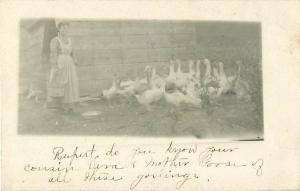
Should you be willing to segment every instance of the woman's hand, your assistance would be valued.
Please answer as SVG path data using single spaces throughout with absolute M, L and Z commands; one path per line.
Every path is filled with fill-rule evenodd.
M 76 66 L 78 66 L 78 64 L 77 60 L 74 60 L 75 67 Z
M 76 57 L 73 51 L 72 51 L 71 55 L 73 59 L 74 64 L 77 66 L 78 66 L 78 62 Z
M 58 69 L 58 66 L 56 62 L 54 63 L 52 63 L 52 68 L 56 70 Z

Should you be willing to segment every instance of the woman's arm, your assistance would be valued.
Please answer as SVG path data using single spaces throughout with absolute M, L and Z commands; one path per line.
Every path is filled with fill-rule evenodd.
M 51 41 L 50 46 L 50 62 L 53 67 L 57 67 L 57 60 L 59 49 L 59 43 L 57 39 L 55 38 L 54 37 Z
M 74 52 L 74 49 L 72 49 L 71 55 L 73 59 L 75 65 L 79 65 L 78 64 L 77 58 Z

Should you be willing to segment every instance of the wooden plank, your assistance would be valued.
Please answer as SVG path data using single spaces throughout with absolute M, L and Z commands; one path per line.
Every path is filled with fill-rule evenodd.
M 94 80 L 93 83 L 91 91 L 92 92 L 95 94 L 103 92 L 102 91 L 102 90 L 110 88 L 112 84 L 112 80 L 110 79 L 104 79 L 102 80 Z
M 179 46 L 195 44 L 195 40 L 194 40 L 192 35 L 188 34 L 174 34 L 172 40 L 173 45 L 175 46 Z
M 34 59 L 34 60 L 42 58 L 41 57 L 41 49 L 38 49 L 34 51 L 32 50 L 31 50 L 27 52 L 26 53 L 26 57 L 28 57 L 30 59 Z
M 78 68 L 77 66 L 77 71 L 79 79 L 80 80 L 89 80 L 93 79 L 92 72 L 93 67 L 91 66 L 79 66 Z
M 123 49 L 132 48 L 148 48 L 149 46 L 149 41 L 148 35 L 123 35 L 122 38 L 122 45 Z
M 92 49 L 76 49 L 78 50 L 74 50 L 78 61 L 79 66 L 80 65 L 92 65 L 94 64 L 93 51 Z
M 92 37 L 94 44 L 94 48 L 97 49 L 119 49 L 121 46 L 120 37 L 118 36 L 108 36 L 94 35 Z
M 112 80 L 113 75 L 117 75 L 117 78 L 122 79 L 130 79 L 134 80 L 135 78 L 135 65 L 133 64 L 113 64 L 109 65 L 104 65 L 100 66 L 100 65 L 93 68 L 93 71 L 97 74 L 95 78 L 95 79 L 100 80 L 109 79 L 107 80 Z
M 29 47 L 30 46 L 37 44 L 41 44 L 43 39 L 43 36 L 39 36 L 33 35 L 35 36 L 30 37 L 29 41 L 27 41 Z
M 172 46 L 172 40 L 170 34 L 150 34 L 149 37 L 149 44 L 150 42 L 149 46 L 152 48 L 170 47 Z
M 93 26 L 95 29 L 100 28 L 119 28 L 120 24 L 121 21 L 117 20 L 101 20 L 99 21 L 93 21 Z
M 187 48 L 182 47 L 180 48 L 174 48 L 173 50 L 173 54 L 176 59 L 187 60 L 185 59 L 190 59 L 189 55 L 187 51 Z
M 124 59 L 124 63 L 128 63 L 143 62 L 147 62 L 148 60 L 148 54 L 146 49 L 124 49 L 123 52 Z
M 170 48 L 157 48 L 153 49 L 150 49 L 149 52 L 149 61 L 152 62 L 160 62 L 170 60 L 172 57 L 172 49 Z
M 164 76 L 168 75 L 169 69 L 169 59 L 168 61 L 156 62 L 150 62 L 146 64 L 153 67 L 155 67 L 156 71 L 157 74 L 163 77 L 166 77 Z
M 148 32 L 147 28 L 144 27 L 132 26 L 131 27 L 127 27 L 121 28 L 120 33 L 121 35 L 134 34 L 147 34 Z
M 196 31 L 194 24 L 192 23 L 172 23 L 173 29 L 173 33 L 176 34 L 176 33 L 183 34 L 191 34 L 195 33 L 195 29 Z
M 137 63 L 134 63 L 123 65 L 128 68 L 128 72 L 131 72 L 131 78 L 133 81 L 136 77 L 137 75 L 141 80 L 141 78 L 145 78 L 146 76 L 145 68 L 148 64 L 149 66 L 149 62 L 141 62 Z
M 118 36 L 120 34 L 119 29 L 107 28 L 99 28 L 97 29 L 93 29 L 90 34 L 93 35 L 109 36 Z
M 122 30 L 121 33 L 130 34 L 148 34 L 146 33 L 155 34 L 171 34 L 172 32 L 179 33 L 188 33 L 190 34 L 194 32 L 194 26 L 190 24 L 184 24 L 186 25 L 180 24 L 176 24 L 172 23 L 169 21 L 139 21 L 141 22 L 135 21 L 131 21 L 133 22 L 122 22 L 121 25 Z
M 131 80 L 135 80 L 136 75 L 137 75 L 142 78 L 143 77 L 145 77 L 145 66 L 149 64 L 149 63 L 144 62 L 146 63 L 125 64 L 101 65 L 93 67 L 93 72 L 96 74 L 94 75 L 96 80 L 112 80 L 113 75 L 117 75 L 117 77 L 121 79 L 126 80 L 130 79 Z
M 92 95 L 90 94 L 94 93 L 93 84 L 94 84 L 93 80 L 80 80 L 79 83 L 79 92 L 80 96 Z
M 94 78 L 92 78 L 96 80 L 107 79 L 112 79 L 113 76 L 115 71 L 113 69 L 112 65 L 96 65 L 94 66 L 93 66 L 92 70 L 92 74 Z
M 115 21 L 103 21 L 99 22 L 95 22 L 93 26 L 93 34 L 96 35 L 113 35 L 111 36 L 119 35 L 120 31 L 120 26 L 119 22 Z
M 149 26 L 148 23 L 140 21 L 124 21 L 119 25 L 121 26 L 120 31 L 121 34 L 147 34 L 149 30 Z
M 97 49 L 99 50 L 94 50 L 93 55 L 92 55 L 94 59 L 96 65 L 99 65 L 105 63 L 105 64 L 120 63 L 122 62 L 122 58 L 121 51 L 120 49 L 102 49 L 104 50 Z
M 127 80 L 135 80 L 136 76 L 136 73 L 135 66 L 139 64 L 121 64 L 123 65 L 118 65 L 116 69 L 115 67 L 115 70 L 117 73 L 120 79 Z
M 93 58 L 88 56 L 83 56 L 85 57 L 78 57 L 78 65 L 82 66 L 87 65 L 93 65 L 94 63 L 94 59 Z
M 87 20 L 70 20 L 70 28 L 71 30 L 81 28 L 92 28 L 94 26 L 94 22 L 96 21 L 85 19 Z
M 77 27 L 79 28 L 74 28 L 70 29 L 69 34 L 71 36 L 77 36 L 88 35 L 92 35 L 93 33 L 93 28 L 91 27 Z
M 41 43 L 38 43 L 34 44 L 30 44 L 32 45 L 28 44 L 27 44 L 26 48 L 25 46 L 23 50 L 26 52 L 29 52 L 42 50 L 42 44 Z
M 91 36 L 87 36 L 84 35 L 80 36 L 74 36 L 72 39 L 73 48 L 76 49 L 74 48 L 87 49 L 93 49 L 94 47 L 94 40 Z
M 171 22 L 167 21 L 150 21 L 149 24 L 148 32 L 151 34 L 171 34 L 172 32 L 172 26 Z

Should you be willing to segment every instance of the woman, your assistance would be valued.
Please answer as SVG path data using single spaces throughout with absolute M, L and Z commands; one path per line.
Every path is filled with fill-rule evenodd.
M 77 63 L 73 52 L 71 39 L 68 37 L 69 23 L 67 22 L 57 22 L 58 35 L 51 40 L 50 49 L 50 61 L 52 66 L 48 88 L 49 95 L 55 100 L 63 103 L 63 109 L 67 112 L 73 112 L 75 104 L 79 100 L 78 79 L 76 67 Z

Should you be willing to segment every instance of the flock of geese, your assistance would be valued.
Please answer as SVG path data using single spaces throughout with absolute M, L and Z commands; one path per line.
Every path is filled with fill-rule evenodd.
M 108 89 L 103 90 L 101 95 L 110 102 L 116 97 L 127 97 L 125 98 L 133 97 L 142 105 L 149 109 L 154 104 L 163 99 L 169 104 L 177 107 L 184 103 L 192 106 L 199 107 L 210 98 L 217 98 L 225 94 L 232 93 L 236 95 L 238 99 L 250 100 L 250 90 L 249 85 L 245 80 L 241 78 L 241 61 L 236 61 L 237 67 L 238 68 L 235 74 L 231 76 L 227 76 L 224 70 L 224 66 L 223 62 L 211 61 L 207 59 L 201 60 L 188 60 L 189 69 L 188 72 L 183 72 L 181 68 L 182 64 L 181 60 L 176 60 L 170 60 L 169 65 L 169 73 L 163 76 L 157 75 L 155 67 L 149 65 L 145 67 L 145 78 L 140 79 L 137 74 L 135 80 L 125 80 L 118 79 L 116 75 L 113 76 L 112 86 Z M 205 72 L 202 74 L 200 70 L 202 64 L 205 66 Z
M 145 67 L 145 78 L 140 79 L 138 74 L 135 80 L 126 80 L 118 79 L 116 74 L 114 75 L 111 87 L 101 91 L 101 97 L 109 101 L 110 105 L 115 98 L 123 97 L 127 99 L 136 99 L 138 103 L 144 106 L 148 109 L 151 109 L 151 105 L 163 100 L 172 105 L 177 107 L 184 103 L 195 107 L 202 107 L 213 99 L 221 96 L 225 94 L 234 94 L 239 99 L 250 100 L 250 87 L 246 80 L 241 78 L 241 61 L 236 61 L 237 69 L 234 75 L 230 76 L 226 75 L 223 62 L 211 61 L 207 59 L 201 60 L 189 60 L 188 63 L 189 68 L 188 72 L 183 72 L 181 68 L 182 64 L 182 60 L 170 60 L 169 65 L 169 73 L 162 76 L 156 73 L 156 68 L 149 65 Z M 38 96 L 42 91 L 34 91 L 31 84 L 28 92 L 27 99 L 35 98 L 35 101 L 38 102 Z M 201 68 L 206 70 L 201 72 Z

